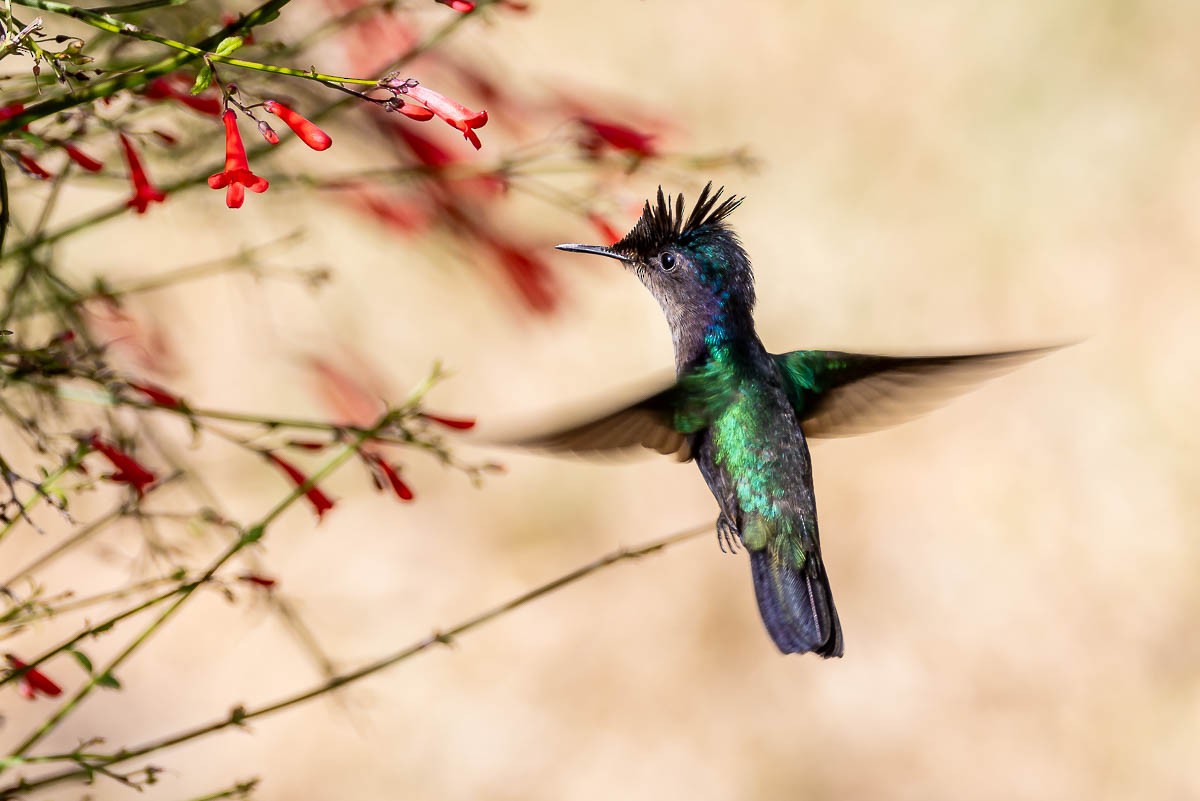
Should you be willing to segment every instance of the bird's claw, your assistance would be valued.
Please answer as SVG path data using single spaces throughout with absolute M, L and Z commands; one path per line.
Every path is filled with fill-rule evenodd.
M 740 534 L 723 514 L 718 517 L 716 525 L 718 544 L 723 553 L 736 554 L 740 549 Z

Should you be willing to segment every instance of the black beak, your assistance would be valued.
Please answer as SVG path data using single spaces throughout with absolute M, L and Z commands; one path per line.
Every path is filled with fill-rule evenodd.
M 624 263 L 628 263 L 630 259 L 614 250 L 611 247 L 579 244 L 558 244 L 555 248 L 562 251 L 581 253 L 604 256 L 618 260 Z

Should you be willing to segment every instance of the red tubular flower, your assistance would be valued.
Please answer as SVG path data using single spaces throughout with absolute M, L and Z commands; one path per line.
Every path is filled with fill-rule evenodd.
M 475 3 L 468 0 L 434 0 L 439 3 L 445 5 L 458 12 L 465 14 L 475 10 Z
M 268 100 L 263 103 L 264 109 L 280 118 L 308 147 L 317 151 L 327 150 L 332 144 L 332 139 L 321 129 L 302 115 L 275 100 Z
M 278 583 L 277 579 L 265 576 L 254 574 L 244 574 L 239 576 L 237 580 L 249 583 L 267 590 L 273 589 Z
M 40 180 L 46 180 L 52 178 L 52 174 L 47 171 L 42 167 L 32 157 L 22 153 L 18 155 L 18 161 L 27 174 Z
M 129 170 L 130 178 L 134 188 L 134 196 L 126 203 L 130 207 L 136 209 L 137 213 L 144 214 L 151 202 L 164 202 L 166 195 L 151 184 L 145 172 L 138 155 L 129 138 L 122 132 L 119 136 Z
M 401 479 L 395 466 L 391 465 L 379 454 L 372 452 L 360 452 L 362 457 L 370 468 L 377 487 L 383 490 L 384 486 L 378 476 L 383 475 L 383 480 L 396 496 L 402 501 L 411 501 L 415 497 L 410 487 Z
M 226 135 L 226 161 L 224 170 L 207 178 L 209 186 L 214 189 L 227 188 L 227 207 L 232 208 L 239 208 L 243 205 L 246 189 L 256 193 L 265 192 L 269 186 L 267 179 L 257 176 L 250 171 L 244 146 L 237 125 L 236 113 L 231 109 L 227 109 L 222 116 Z
M 658 153 L 653 143 L 655 136 L 638 131 L 626 125 L 580 116 L 579 121 L 588 131 L 591 137 L 590 141 L 585 141 L 584 146 L 590 150 L 598 150 L 600 145 L 606 145 L 616 150 L 629 152 L 641 157 L 653 157 Z
M 64 142 L 62 146 L 69 158 L 82 168 L 90 172 L 99 172 L 103 167 L 102 163 L 92 158 L 78 149 L 74 145 Z
M 476 425 L 476 421 L 472 418 L 453 418 L 427 413 L 420 413 L 420 416 L 424 419 L 455 430 L 470 430 Z
M 334 502 L 322 491 L 315 484 L 305 491 L 305 496 L 314 509 L 319 521 L 325 513 L 334 507 Z M 305 485 L 309 479 L 297 468 L 268 450 L 264 455 L 284 472 L 299 487 Z
M 474 112 L 462 105 L 420 84 L 415 79 L 407 79 L 402 81 L 394 80 L 390 82 L 391 87 L 424 105 L 437 116 L 463 133 L 464 137 L 477 149 L 481 149 L 481 142 L 473 130 L 485 126 L 488 119 L 486 111 Z
M 49 697 L 55 697 L 62 693 L 61 687 L 43 673 L 35 668 L 30 668 L 19 677 L 19 690 L 25 698 L 32 700 L 40 693 Z M 9 665 L 14 672 L 28 667 L 27 663 L 12 654 L 6 654 L 6 659 Z
M 151 400 L 154 404 L 167 408 L 181 408 L 183 405 L 181 399 L 163 388 L 152 384 L 132 382 L 128 382 L 128 386 L 144 395 Z
M 146 487 L 154 483 L 156 479 L 155 473 L 144 466 L 131 456 L 122 451 L 114 445 L 101 439 L 98 434 L 93 433 L 88 440 L 89 447 L 102 454 L 117 470 L 105 477 L 111 481 L 128 484 L 134 487 L 140 497 L 144 495 Z

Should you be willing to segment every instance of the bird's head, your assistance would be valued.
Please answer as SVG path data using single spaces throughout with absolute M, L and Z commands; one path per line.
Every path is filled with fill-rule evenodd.
M 730 197 L 722 201 L 723 188 L 713 192 L 711 182 L 704 189 L 687 217 L 683 195 L 668 198 L 659 187 L 656 204 L 646 203 L 641 217 L 626 236 L 612 246 L 565 244 L 556 246 L 561 250 L 605 256 L 620 261 L 633 271 L 658 301 L 670 323 L 678 356 L 681 344 L 696 337 L 709 338 L 750 321 L 755 298 L 752 271 L 748 257 L 726 219 L 742 203 L 742 198 Z

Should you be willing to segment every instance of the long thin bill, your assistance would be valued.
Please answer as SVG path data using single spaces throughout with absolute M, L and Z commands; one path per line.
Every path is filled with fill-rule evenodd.
M 603 256 L 625 262 L 629 260 L 626 257 L 606 246 L 601 246 L 578 244 L 558 244 L 555 248 L 562 251 L 580 253 Z

